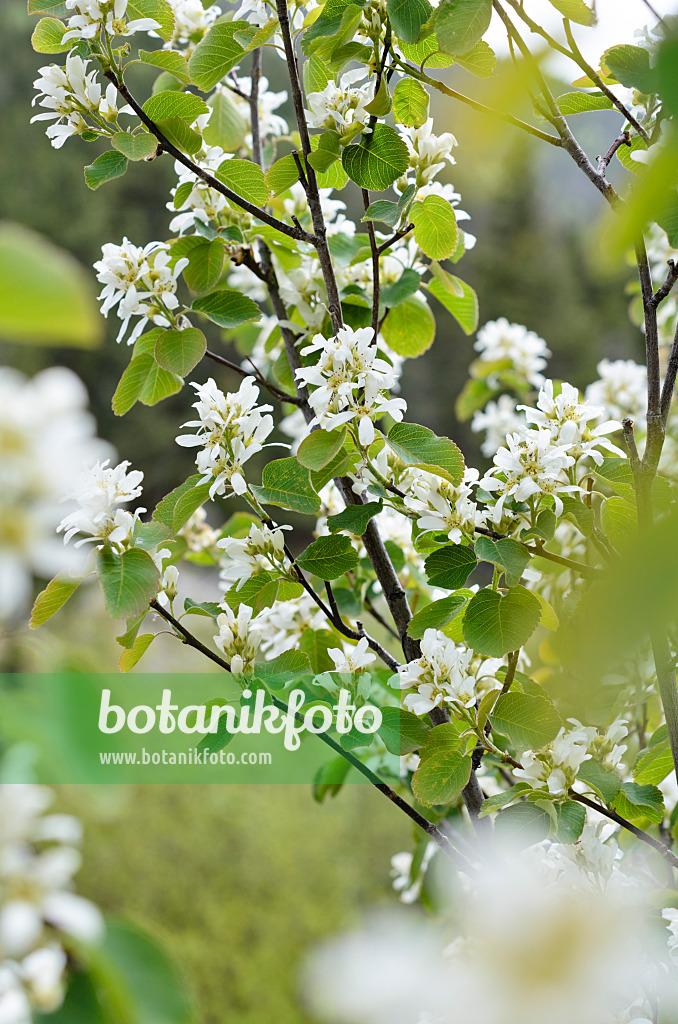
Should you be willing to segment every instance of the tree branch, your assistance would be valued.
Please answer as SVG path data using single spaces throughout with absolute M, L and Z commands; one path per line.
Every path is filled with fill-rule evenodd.
M 300 399 L 296 396 L 288 394 L 279 389 L 265 378 L 252 362 L 255 377 L 259 384 L 263 387 L 275 398 L 281 402 L 293 404 L 299 406 L 302 404 Z M 234 362 L 210 350 L 206 350 L 205 357 L 210 359 L 218 364 L 226 367 L 243 377 L 248 377 L 254 374 Z
M 625 819 L 615 811 L 608 808 L 570 789 L 569 796 L 576 801 L 598 812 L 634 835 L 641 841 L 658 852 L 674 867 L 678 868 L 678 857 L 663 843 Z
M 629 131 L 624 131 L 615 139 L 605 154 L 598 158 L 598 173 L 603 176 L 606 176 L 608 166 L 617 151 L 622 145 L 631 146 L 631 141 Z
M 373 343 L 376 347 L 379 323 L 380 281 L 379 250 L 377 244 L 374 222 L 368 219 L 367 224 L 368 234 L 370 243 L 373 284 L 372 309 L 372 317 L 371 324 L 374 336 Z M 370 197 L 368 189 L 362 189 L 362 194 L 364 209 L 366 213 L 370 204 Z
M 661 415 L 664 426 L 666 426 L 678 373 L 678 325 L 677 325 L 663 385 L 661 393 L 660 404 Z
M 656 290 L 650 302 L 656 308 L 660 305 L 663 300 L 669 295 L 678 277 L 678 268 L 671 258 L 668 262 L 668 269 L 666 277 L 660 288 Z

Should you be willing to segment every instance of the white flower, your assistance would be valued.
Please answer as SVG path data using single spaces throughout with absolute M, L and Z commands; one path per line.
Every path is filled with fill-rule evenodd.
M 374 333 L 371 328 L 353 329 L 347 326 L 339 329 L 335 337 L 328 339 L 319 334 L 314 337 L 311 344 L 301 351 L 304 356 L 320 350 L 320 357 L 316 365 L 299 368 L 296 372 L 296 378 L 315 388 L 308 397 L 316 416 L 315 421 L 328 430 L 358 420 L 358 440 L 362 447 L 370 446 L 375 437 L 374 420 L 387 413 L 397 420 L 401 420 L 406 407 L 404 399 L 390 399 L 387 394 L 395 379 L 392 367 L 377 355 L 377 347 L 373 343 Z
M 404 501 L 406 507 L 418 515 L 416 522 L 420 530 L 444 533 L 452 543 L 459 544 L 464 539 L 473 539 L 476 526 L 483 525 L 484 515 L 478 512 L 476 503 L 471 498 L 473 487 L 477 484 L 479 473 L 474 469 L 466 469 L 461 483 L 456 486 L 445 480 L 425 471 L 415 469 L 407 471 L 406 483 L 400 482 L 400 487 L 406 490 Z
M 491 513 L 494 523 L 499 522 L 504 512 L 504 502 L 509 496 L 517 502 L 523 502 L 546 495 L 553 496 L 556 515 L 562 515 L 563 506 L 559 494 L 579 492 L 582 488 L 567 483 L 562 473 L 574 465 L 575 459 L 570 453 L 570 444 L 554 445 L 549 429 L 528 429 L 508 435 L 506 447 L 500 447 L 494 458 L 494 467 L 480 482 L 480 487 L 488 491 L 500 491 L 500 497 Z
M 667 923 L 669 933 L 670 933 L 667 941 L 669 950 L 671 955 L 674 960 L 678 960 L 678 910 L 674 908 L 665 908 L 662 912 L 662 917 Z
M 216 645 L 230 662 L 232 673 L 237 674 L 252 671 L 262 636 L 258 617 L 253 618 L 253 608 L 243 604 L 238 607 L 237 615 L 229 606 L 223 606 L 225 611 L 216 618 L 220 633 L 213 638 Z
M 376 660 L 376 655 L 368 650 L 368 641 L 366 637 L 362 637 L 354 647 L 347 646 L 346 651 L 339 648 L 328 649 L 328 653 L 334 662 L 336 671 L 340 673 L 352 674 L 362 672 L 370 664 Z
M 168 314 L 179 306 L 176 292 L 178 276 L 188 263 L 188 259 L 182 258 L 170 269 L 169 247 L 166 243 L 152 242 L 142 248 L 135 246 L 125 237 L 121 245 L 106 243 L 102 248 L 103 258 L 94 264 L 98 280 L 105 286 L 98 298 L 102 303 L 101 313 L 106 317 L 112 308 L 118 307 L 118 316 L 123 322 L 116 340 L 120 342 L 126 334 L 131 318 L 136 315 L 141 318 L 128 339 L 128 345 L 133 344 L 149 321 L 168 328 L 173 320 Z
M 262 449 L 274 426 L 270 405 L 256 406 L 260 391 L 253 377 L 245 377 L 237 393 L 224 394 L 211 377 L 204 385 L 192 381 L 199 400 L 192 406 L 197 410 L 198 419 L 186 422 L 183 426 L 197 428 L 196 433 L 180 435 L 176 440 L 182 447 L 201 447 L 195 460 L 203 482 L 211 481 L 210 496 L 224 494 L 228 485 L 236 494 L 243 494 L 247 489 L 242 470 L 245 463 Z
M 308 594 L 304 593 L 300 597 L 286 601 L 276 601 L 272 606 L 261 611 L 256 619 L 262 634 L 261 650 L 267 659 L 272 659 L 284 652 L 298 647 L 300 639 L 307 630 L 318 630 L 326 626 L 326 618 L 323 612 Z
M 92 114 L 99 114 L 109 121 L 117 121 L 118 113 L 134 113 L 126 104 L 119 112 L 117 108 L 117 91 L 111 82 L 102 97 L 102 86 L 97 82 L 97 70 L 88 71 L 88 63 L 75 54 L 68 54 L 65 66 L 51 65 L 39 68 L 40 77 L 33 82 L 37 93 L 33 101 L 33 106 L 37 102 L 49 112 L 34 115 L 30 122 L 49 120 L 54 122 L 45 131 L 54 148 L 60 148 L 69 136 L 100 127 L 98 123 L 91 124 L 85 118 Z
M 140 31 L 148 31 L 160 28 L 159 22 L 151 18 L 135 19 L 131 21 L 126 21 L 126 15 L 128 0 L 90 0 L 65 0 L 65 5 L 68 10 L 77 12 L 68 19 L 68 31 L 64 34 L 62 41 L 85 39 L 94 39 L 103 29 L 109 36 L 128 36 Z
M 322 91 L 310 93 L 307 98 L 310 109 L 307 113 L 308 125 L 313 128 L 337 129 L 340 133 L 356 124 L 364 125 L 370 119 L 366 107 L 372 100 L 374 93 L 374 86 L 371 80 L 357 88 L 353 86 L 369 73 L 364 67 L 343 73 L 338 83 L 330 80 Z
M 215 225 L 221 227 L 240 223 L 241 215 L 230 207 L 225 197 L 197 177 L 193 172 L 177 161 L 174 166 L 178 177 L 177 187 L 171 190 L 171 196 L 176 196 L 177 190 L 190 183 L 194 186 L 180 205 L 176 207 L 173 201 L 167 204 L 167 209 L 173 212 L 179 211 L 170 222 L 170 230 L 182 234 L 189 229 L 195 229 L 198 222 Z M 205 147 L 193 157 L 194 162 L 204 170 L 214 172 L 231 156 L 218 146 Z
M 95 542 L 100 548 L 105 542 L 122 549 L 129 542 L 139 516 L 146 509 L 138 508 L 132 513 L 118 507 L 140 496 L 142 491 L 143 472 L 136 470 L 126 472 L 131 462 L 125 461 L 109 469 L 109 459 L 88 469 L 83 478 L 80 488 L 69 496 L 78 501 L 78 508 L 64 517 L 57 528 L 57 532 L 64 532 L 64 543 L 68 543 L 77 533 L 84 534 L 83 538 L 76 542 L 76 547 L 89 542 Z
M 446 160 L 450 165 L 455 163 L 452 153 L 453 148 L 458 144 L 452 133 L 447 133 L 437 136 L 432 131 L 433 119 L 429 118 L 423 125 L 417 128 L 412 127 L 402 128 L 400 133 L 403 140 L 407 145 L 410 156 L 410 167 L 416 170 L 418 186 L 428 184 L 445 165 Z
M 390 874 L 393 880 L 392 885 L 393 889 L 399 894 L 399 898 L 402 903 L 409 904 L 414 903 L 419 897 L 426 872 L 437 849 L 436 843 L 430 842 L 426 846 L 424 853 L 420 860 L 416 875 L 412 877 L 412 869 L 414 858 L 412 853 L 408 851 L 399 852 L 391 857 L 391 869 Z
M 480 354 L 480 359 L 485 362 L 504 364 L 518 373 L 529 383 L 539 387 L 544 379 L 540 371 L 544 369 L 551 354 L 542 338 L 521 325 L 509 323 L 504 317 L 487 323 L 478 333 L 474 347 Z
M 275 17 L 275 13 L 265 0 L 242 0 L 242 4 L 236 12 L 234 16 L 234 20 L 245 20 L 250 24 L 262 27 L 266 25 L 272 17 Z
M 577 460 L 586 455 L 590 456 L 597 465 L 602 465 L 603 457 L 600 448 L 624 458 L 625 452 L 613 444 L 605 435 L 621 429 L 621 424 L 613 420 L 599 422 L 605 414 L 605 408 L 580 401 L 578 390 L 566 382 L 562 383 L 560 394 L 554 396 L 553 380 L 547 380 L 540 390 L 536 410 L 526 406 L 517 407 L 525 413 L 527 421 L 540 429 L 549 429 L 554 445 L 568 445 L 568 453 Z
M 504 442 L 507 435 L 525 427 L 525 418 L 517 410 L 517 403 L 510 395 L 502 394 L 496 401 L 490 400 L 483 410 L 474 412 L 471 428 L 473 432 L 484 432 L 486 436 L 481 445 L 481 453 L 487 457 L 491 457 L 495 455 L 498 449 Z
M 513 769 L 514 776 L 525 781 L 534 789 L 547 788 L 549 793 L 554 796 L 564 796 L 573 784 L 581 764 L 590 758 L 589 748 L 596 736 L 596 728 L 587 728 L 575 722 L 575 727 L 569 730 L 562 726 L 554 740 L 543 748 L 537 751 L 528 750 L 521 754 L 520 760 L 523 767 Z
M 225 537 L 217 542 L 217 547 L 223 549 L 225 556 L 221 563 L 220 585 L 227 591 L 236 582 L 238 591 L 253 574 L 262 571 L 276 571 L 282 574 L 287 574 L 289 570 L 289 562 L 284 550 L 285 542 L 283 530 L 292 528 L 288 526 L 270 528 L 267 524 L 258 525 L 253 523 L 246 538 Z
M 587 402 L 604 407 L 606 413 L 611 419 L 621 420 L 628 416 L 632 418 L 638 427 L 644 428 L 647 400 L 647 368 L 631 360 L 613 360 L 603 359 L 596 367 L 601 379 L 589 384 L 585 393 Z
M 417 715 L 427 714 L 435 707 L 445 704 L 451 706 L 459 704 L 463 707 L 472 707 L 476 698 L 476 679 L 471 667 L 473 652 L 457 645 L 441 632 L 434 629 L 427 629 L 421 642 L 422 657 L 399 667 L 399 682 L 390 681 L 401 689 L 417 689 L 416 693 L 407 695 L 404 700 L 405 708 Z
M 215 21 L 221 16 L 222 12 L 218 6 L 205 6 L 201 0 L 168 0 L 174 12 L 174 29 L 170 42 L 165 44 L 166 48 L 183 48 L 185 53 L 189 54 L 206 34 Z

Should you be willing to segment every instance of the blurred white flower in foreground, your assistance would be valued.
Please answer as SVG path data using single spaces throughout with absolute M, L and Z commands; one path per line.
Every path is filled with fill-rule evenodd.
M 74 817 L 45 813 L 53 799 L 49 789 L 34 785 L 2 784 L 0 788 L 0 1023 L 5 1024 L 32 1024 L 32 1010 L 48 1013 L 57 1009 L 63 999 L 69 937 L 86 943 L 99 941 L 103 933 L 103 919 L 96 905 L 73 892 L 73 877 L 80 865 L 80 855 L 76 848 L 81 838 L 80 824 Z
M 80 379 L 67 368 L 55 367 L 42 371 L 30 379 L 14 369 L 0 366 L 0 620 L 9 618 L 22 612 L 30 600 L 33 575 L 48 578 L 72 565 L 73 557 L 56 536 L 55 529 L 64 514 L 63 495 L 75 488 L 85 465 L 112 452 L 110 446 L 96 437 L 94 419 L 87 411 L 87 393 Z
M 328 942 L 312 956 L 305 973 L 305 992 L 312 1011 L 321 1019 L 339 1024 L 415 1024 L 423 1020 L 444 1024 L 606 1024 L 614 1021 L 644 1018 L 646 993 L 656 993 L 660 978 L 670 979 L 667 969 L 650 965 L 655 959 L 669 960 L 658 936 L 653 936 L 643 906 L 644 890 L 631 879 L 617 877 L 606 886 L 604 877 L 594 879 L 567 860 L 568 870 L 558 870 L 544 843 L 516 856 L 513 852 L 485 863 L 480 874 L 453 889 L 451 921 L 433 923 L 414 914 L 377 918 L 358 932 Z

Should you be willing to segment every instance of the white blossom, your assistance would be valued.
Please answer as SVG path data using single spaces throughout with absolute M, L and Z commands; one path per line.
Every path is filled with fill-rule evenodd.
M 406 491 L 404 503 L 407 508 L 418 515 L 416 522 L 419 530 L 444 533 L 452 543 L 458 544 L 465 540 L 473 539 L 476 526 L 484 524 L 484 515 L 478 511 L 476 503 L 471 497 L 479 475 L 476 469 L 466 468 L 461 484 L 455 485 L 426 471 L 414 469 L 408 472 L 405 485 Z
M 211 377 L 205 384 L 192 382 L 199 399 L 193 406 L 197 411 L 198 418 L 187 422 L 182 426 L 197 428 L 194 434 L 181 434 L 176 440 L 182 447 L 199 447 L 196 463 L 201 476 L 201 482 L 210 482 L 210 497 L 225 493 L 228 486 L 235 494 L 243 494 L 247 490 L 242 467 L 251 457 L 261 451 L 274 426 L 270 405 L 256 406 L 260 391 L 253 377 L 245 377 L 236 393 L 223 394 Z
M 523 767 L 513 769 L 514 776 L 526 782 L 535 789 L 546 788 L 552 796 L 564 796 L 575 781 L 577 773 L 583 762 L 592 758 L 589 749 L 596 736 L 595 728 L 583 726 L 579 723 L 574 723 L 574 727 L 569 730 L 562 726 L 553 742 L 538 751 L 528 750 L 521 754 L 520 760 Z
M 426 846 L 424 853 L 420 860 L 415 877 L 411 874 L 414 858 L 412 852 L 404 851 L 397 853 L 391 857 L 391 867 L 392 887 L 399 895 L 400 901 L 405 904 L 414 903 L 419 897 L 426 872 L 432 859 L 438 848 L 435 843 L 429 842 Z
M 346 645 L 346 649 L 336 648 L 328 648 L 328 653 L 335 665 L 335 670 L 340 673 L 352 674 L 364 671 L 367 666 L 376 660 L 376 655 L 368 650 L 368 641 L 366 637 L 362 637 L 355 646 Z
M 169 0 L 174 14 L 174 28 L 171 40 L 165 44 L 166 48 L 182 48 L 185 53 L 189 54 L 206 34 L 214 23 L 222 14 L 220 7 L 215 5 L 209 6 L 204 6 L 201 0 Z
M 669 932 L 669 936 L 667 940 L 669 950 L 671 955 L 674 960 L 678 960 L 678 909 L 672 908 L 665 908 L 662 912 L 662 917 L 667 923 L 667 927 Z
M 366 108 L 373 98 L 374 88 L 372 80 L 360 86 L 355 85 L 369 74 L 367 68 L 358 68 L 344 73 L 338 82 L 330 80 L 322 91 L 310 93 L 307 98 L 309 107 L 307 118 L 309 126 L 313 128 L 323 128 L 337 130 L 341 133 L 355 125 L 365 125 L 370 116 Z
M 235 582 L 239 591 L 245 582 L 255 573 L 263 571 L 276 571 L 286 575 L 289 570 L 289 561 L 285 553 L 285 539 L 283 531 L 292 527 L 286 526 L 270 528 L 267 524 L 252 524 L 246 538 L 225 537 L 217 542 L 217 547 L 224 550 L 224 556 L 221 561 L 220 585 L 227 591 Z
M 217 618 L 219 633 L 214 639 L 215 644 L 230 662 L 232 673 L 237 674 L 251 671 L 262 639 L 262 634 L 258 616 L 253 618 L 253 610 L 249 605 L 240 604 L 236 614 L 229 606 L 221 606 L 225 609 Z
M 118 507 L 140 497 L 142 490 L 143 473 L 135 469 L 128 473 L 129 461 L 124 461 L 113 468 L 109 466 L 110 459 L 88 468 L 78 489 L 69 496 L 78 502 L 78 507 L 62 519 L 56 532 L 64 532 L 64 543 L 68 543 L 76 534 L 84 534 L 76 543 L 76 547 L 93 541 L 99 548 L 106 542 L 122 550 L 129 542 L 139 517 L 146 509 L 138 508 L 133 512 Z
M 585 394 L 587 402 L 604 407 L 606 414 L 612 419 L 621 420 L 629 415 L 640 428 L 644 427 L 647 399 L 647 369 L 632 360 L 614 360 L 602 359 L 596 367 L 601 378 L 587 386 Z
M 509 323 L 505 317 L 485 324 L 478 332 L 474 347 L 480 354 L 480 359 L 484 362 L 503 364 L 514 370 L 529 383 L 535 386 L 541 386 L 544 378 L 541 372 L 546 366 L 551 353 L 547 347 L 545 341 L 522 325 Z
M 129 22 L 126 17 L 128 0 L 68 0 L 64 0 L 67 10 L 76 12 L 68 18 L 67 31 L 62 38 L 62 42 L 83 39 L 93 39 L 103 30 L 110 36 L 129 36 L 137 32 L 154 30 L 160 27 L 159 23 L 151 18 L 134 19 Z
M 490 400 L 483 410 L 475 412 L 471 424 L 472 431 L 479 433 L 485 433 L 485 439 L 481 445 L 481 453 L 487 457 L 493 457 L 504 442 L 508 434 L 523 429 L 525 425 L 525 417 L 518 411 L 515 399 L 507 394 L 502 394 L 496 401 Z
M 277 601 L 269 608 L 263 609 L 256 619 L 262 634 L 261 650 L 267 659 L 272 659 L 289 650 L 297 648 L 302 637 L 307 630 L 316 630 L 324 628 L 327 624 L 325 615 L 308 594 L 303 593 L 300 597 L 285 601 Z
M 494 467 L 480 482 L 480 488 L 490 492 L 499 491 L 499 496 L 494 507 L 490 512 L 493 522 L 498 523 L 504 513 L 504 503 L 509 496 L 518 503 L 538 499 L 546 495 L 552 496 L 557 516 L 562 515 L 563 507 L 560 493 L 575 493 L 581 490 L 578 486 L 567 483 L 562 474 L 574 465 L 575 459 L 570 453 L 570 444 L 554 445 L 549 429 L 527 429 L 509 435 L 506 439 L 507 447 L 500 447 L 494 458 Z
M 134 245 L 125 237 L 121 245 L 106 243 L 102 248 L 103 258 L 94 264 L 99 282 L 105 285 L 98 299 L 102 302 L 101 312 L 106 318 L 111 310 L 117 306 L 117 315 L 123 322 L 116 340 L 120 343 L 126 334 L 131 318 L 135 316 L 141 317 L 127 340 L 128 345 L 133 344 L 149 322 L 169 328 L 173 318 L 173 312 L 179 304 L 176 294 L 177 278 L 188 262 L 187 258 L 178 259 L 174 267 L 170 267 L 169 245 L 153 241 L 142 248 Z
M 167 209 L 176 214 L 170 222 L 170 230 L 181 235 L 191 228 L 195 231 L 198 223 L 220 227 L 239 223 L 242 215 L 230 207 L 226 198 L 199 178 L 177 160 L 174 167 L 178 178 L 177 186 L 171 190 L 171 195 L 175 197 L 178 189 L 190 183 L 194 186 L 178 207 L 173 201 L 167 204 Z M 218 146 L 207 146 L 193 156 L 194 162 L 204 170 L 214 172 L 231 156 Z
M 435 707 L 444 705 L 470 707 L 476 702 L 476 679 L 471 666 L 473 652 L 457 645 L 440 631 L 430 628 L 425 631 L 421 644 L 421 657 L 399 667 L 397 683 L 394 676 L 391 682 L 401 689 L 416 689 L 416 693 L 408 694 L 404 699 L 404 706 L 416 715 L 425 715 Z
M 392 367 L 377 355 L 377 347 L 373 344 L 374 333 L 371 328 L 353 329 L 347 326 L 339 329 L 335 337 L 327 339 L 320 335 L 314 337 L 311 344 L 302 350 L 302 356 L 319 351 L 320 357 L 316 365 L 303 367 L 296 371 L 296 378 L 314 387 L 309 399 L 318 423 L 324 428 L 331 430 L 338 426 L 358 420 L 358 440 L 363 447 L 370 445 L 375 438 L 374 419 L 387 413 L 397 420 L 401 420 L 406 407 L 404 399 L 389 398 L 387 393 L 395 380 Z
M 562 383 L 560 394 L 554 396 L 554 385 L 552 380 L 547 380 L 540 389 L 536 410 L 528 406 L 517 407 L 525 413 L 528 422 L 540 429 L 549 429 L 554 445 L 568 445 L 568 452 L 576 461 L 588 454 L 598 466 L 602 464 L 603 456 L 600 449 L 625 458 L 625 452 L 613 444 L 606 435 L 621 429 L 621 423 L 610 419 L 600 423 L 605 413 L 605 408 L 580 401 L 579 391 L 567 382 Z
M 266 76 L 262 75 L 259 80 L 258 97 L 259 131 L 263 140 L 287 135 L 289 131 L 288 124 L 284 117 L 276 112 L 287 101 L 288 93 L 284 90 L 276 92 L 269 88 L 269 82 Z M 251 130 L 245 137 L 245 142 L 248 148 L 252 148 L 251 123 L 251 110 L 249 100 L 229 89 L 223 84 L 216 89 L 225 89 L 228 99 Z M 237 77 L 237 88 L 248 97 L 251 93 L 252 87 L 251 77 Z
M 65 67 L 53 64 L 39 69 L 40 77 L 33 82 L 37 93 L 33 101 L 49 112 L 34 115 L 30 122 L 49 120 L 53 121 L 45 131 L 54 148 L 61 148 L 68 137 L 95 128 L 100 130 L 100 124 L 87 122 L 86 118 L 91 115 L 99 115 L 109 122 L 117 122 L 118 113 L 133 114 L 132 108 L 126 105 L 117 111 L 117 92 L 113 83 L 109 84 L 104 94 L 97 78 L 97 69 L 88 71 L 89 62 L 72 53 L 67 56 Z
M 402 128 L 400 134 L 408 149 L 410 157 L 410 167 L 416 171 L 417 185 L 424 185 L 429 183 L 444 167 L 447 161 L 450 165 L 455 163 L 452 153 L 453 148 L 457 145 L 457 141 L 451 133 L 444 133 L 438 136 L 433 133 L 433 118 L 428 118 L 424 124 L 417 128 L 413 127 Z

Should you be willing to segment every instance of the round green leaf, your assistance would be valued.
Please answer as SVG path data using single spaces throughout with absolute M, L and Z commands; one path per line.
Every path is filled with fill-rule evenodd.
M 223 162 L 219 167 L 215 175 L 220 181 L 241 197 L 258 206 L 265 204 L 269 197 L 269 191 L 263 172 L 259 166 L 251 161 L 238 159 L 231 159 Z
M 424 759 L 412 778 L 412 790 L 417 800 L 425 806 L 448 804 L 457 799 L 469 779 L 471 768 L 471 756 L 463 753 L 458 749 L 437 752 Z
M 561 719 L 553 703 L 544 697 L 517 692 L 508 692 L 499 696 L 491 714 L 491 720 L 494 727 L 509 739 L 515 748 L 522 751 L 527 749 L 536 750 L 554 740 L 561 727 Z
M 500 657 L 523 646 L 537 627 L 541 614 L 541 605 L 534 595 L 521 586 L 510 588 L 504 597 L 496 591 L 486 588 L 478 592 L 471 600 L 466 611 L 463 627 L 464 639 L 477 653 L 493 657 Z
M 105 546 L 99 554 L 98 561 L 98 570 L 107 610 L 113 618 L 130 618 L 140 614 L 149 604 L 157 592 L 159 577 L 159 571 L 150 555 L 144 550 L 137 548 L 131 548 L 120 554 Z
M 406 126 L 411 126 L 417 128 L 424 124 L 428 116 L 429 102 L 429 96 L 421 83 L 407 76 L 398 82 L 393 93 L 393 113 L 395 121 Z
M 446 259 L 454 254 L 458 243 L 458 229 L 453 209 L 449 202 L 439 196 L 431 195 L 413 205 L 410 212 L 410 219 L 414 225 L 414 236 L 421 250 L 432 259 L 437 260 Z
M 346 435 L 346 430 L 342 429 L 330 432 L 319 429 L 311 432 L 301 443 L 297 452 L 297 457 L 302 466 L 315 471 L 319 470 L 330 463 L 343 447 Z
M 168 330 L 162 333 L 156 342 L 155 349 L 155 358 L 159 365 L 165 369 L 183 378 L 195 367 L 205 354 L 206 346 L 206 339 L 202 332 L 196 328 L 187 328 L 183 330 Z
M 388 315 L 383 323 L 382 332 L 384 339 L 392 350 L 403 357 L 412 358 L 418 357 L 428 350 L 433 343 L 436 326 L 434 317 L 427 303 L 415 297 L 409 297 L 389 310 Z
M 111 143 L 115 150 L 121 153 L 129 160 L 136 161 L 147 159 L 155 154 L 158 144 L 156 138 L 147 132 L 143 131 L 135 135 L 125 132 L 121 132 L 112 137 Z
M 142 49 L 139 52 L 139 57 L 143 62 L 160 68 L 169 73 L 184 84 L 190 84 L 190 75 L 187 61 L 183 54 L 173 50 L 167 50 L 161 49 L 153 51 L 146 51 Z
M 203 314 L 220 326 L 226 328 L 233 328 L 239 326 L 247 321 L 260 319 L 261 314 L 259 308 L 253 300 L 237 291 L 223 288 L 215 291 L 196 300 L 192 305 L 192 309 Z
M 203 39 L 198 43 L 189 60 L 189 70 L 194 84 L 203 92 L 211 91 L 217 83 L 221 81 L 230 69 L 237 65 L 246 52 L 235 39 L 235 34 L 250 27 L 243 21 L 232 21 L 230 22 L 220 22 L 214 25 Z
M 431 430 L 419 424 L 407 423 L 396 423 L 390 430 L 387 438 L 389 446 L 393 449 L 404 464 L 422 468 L 441 476 L 455 484 L 460 484 L 465 470 L 463 455 L 455 443 L 448 438 L 435 435 Z
M 422 27 L 433 13 L 433 9 L 428 0 L 387 0 L 387 10 L 393 28 L 398 38 L 407 43 L 416 43 Z
M 545 839 L 551 829 L 551 818 L 546 811 L 532 802 L 520 802 L 500 812 L 495 819 L 495 840 L 505 843 L 512 847 L 525 847 L 530 846 Z
M 39 53 L 53 54 L 67 51 L 73 46 L 73 40 L 69 40 L 63 45 L 61 41 L 66 29 L 63 22 L 55 18 L 43 18 L 37 24 L 31 38 L 31 42 L 34 50 Z
M 295 559 L 297 565 L 304 571 L 327 581 L 336 579 L 357 566 L 358 558 L 357 552 L 353 547 L 349 538 L 342 534 L 336 534 L 319 538 L 306 548 L 304 552 Z
M 114 150 L 102 154 L 90 165 L 85 166 L 84 173 L 86 184 L 90 189 L 95 190 L 103 184 L 125 174 L 129 160 L 121 153 Z
M 358 143 L 345 148 L 342 157 L 342 166 L 351 179 L 362 188 L 378 191 L 384 190 L 407 170 L 409 162 L 409 153 L 406 145 L 394 129 L 386 124 L 376 124 L 372 132 L 363 135 Z
M 492 0 L 450 0 L 450 2 L 442 3 L 437 10 L 435 25 L 436 36 L 440 49 L 448 54 L 461 55 L 470 51 L 486 32 L 490 24 L 492 12 Z
M 433 552 L 425 559 L 425 569 L 430 586 L 453 590 L 463 587 L 471 572 L 475 569 L 477 562 L 473 548 L 460 545 L 448 545 Z

